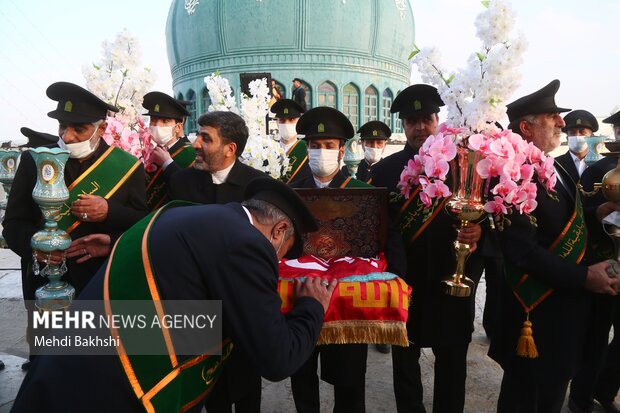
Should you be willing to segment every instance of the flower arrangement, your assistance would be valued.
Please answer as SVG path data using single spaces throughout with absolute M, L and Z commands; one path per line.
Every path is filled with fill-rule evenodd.
M 236 106 L 234 97 L 232 95 L 232 90 L 228 81 L 228 80 L 220 76 L 219 71 L 213 74 L 204 78 L 205 83 L 212 103 L 208 108 L 208 112 L 215 111 L 230 111 L 238 113 Z
M 435 135 L 431 135 L 424 143 L 415 156 L 413 160 L 409 160 L 401 174 L 398 186 L 403 196 L 408 200 L 412 188 L 416 185 L 420 185 L 420 199 L 427 209 L 438 199 L 452 195 L 445 183 L 446 176 L 449 170 L 449 162 L 456 158 L 457 148 L 456 144 L 452 137 L 456 131 L 451 131 L 445 130 Z
M 137 40 L 129 34 L 126 29 L 116 35 L 115 42 L 104 41 L 102 45 L 104 57 L 100 62 L 83 68 L 87 89 L 107 102 L 119 108 L 119 112 L 107 117 L 107 127 L 103 137 L 108 145 L 117 146 L 135 156 L 143 162 L 147 171 L 151 172 L 157 167 L 150 162 L 150 156 L 155 146 L 151 139 L 140 113 L 143 95 L 151 89 L 155 78 L 152 72 L 147 68 L 138 69 L 141 54 Z
M 455 73 L 449 73 L 442 65 L 439 52 L 433 47 L 420 49 L 416 46 L 410 57 L 413 64 L 417 66 L 423 82 L 435 85 L 447 109 L 447 118 L 446 122 L 449 127 L 465 127 L 472 131 L 484 131 L 489 125 L 502 119 L 506 112 L 505 102 L 519 86 L 520 75 L 517 69 L 522 60 L 522 56 L 525 49 L 525 42 L 522 34 L 512 35 L 515 24 L 515 13 L 507 0 L 482 1 L 486 9 L 476 17 L 477 36 L 482 42 L 482 49 L 471 54 L 464 69 L 460 69 Z
M 495 221 L 500 229 L 510 222 L 507 216 L 515 208 L 519 213 L 528 215 L 531 221 L 535 225 L 535 218 L 529 215 L 537 208 L 537 184 L 533 181 L 535 177 L 552 196 L 557 179 L 554 168 L 554 158 L 546 155 L 531 142 L 527 142 L 519 135 L 509 130 L 488 129 L 483 133 L 473 134 L 464 139 L 461 134 L 467 130 L 460 128 L 447 128 L 444 123 L 439 129 L 439 133 L 428 138 L 413 159 L 409 161 L 401 174 L 398 186 L 403 196 L 409 198 L 413 185 L 420 185 L 420 199 L 426 208 L 436 205 L 439 199 L 450 196 L 451 192 L 445 182 L 450 166 L 450 162 L 454 160 L 460 145 L 465 145 L 468 150 L 478 153 L 481 158 L 476 167 L 476 173 L 487 182 L 485 192 L 491 194 L 483 209 L 488 213 L 495 215 Z M 491 182 L 495 183 L 491 189 Z
M 254 168 L 262 171 L 277 179 L 286 174 L 289 168 L 289 161 L 282 145 L 265 133 L 265 123 L 269 108 L 270 93 L 266 78 L 257 79 L 249 83 L 250 96 L 242 95 L 240 110 L 236 107 L 229 81 L 218 74 L 218 72 L 204 78 L 212 102 L 207 111 L 232 111 L 240 114 L 248 127 L 249 137 L 244 151 L 239 158 L 240 161 Z
M 553 159 L 512 131 L 501 131 L 494 124 L 505 115 L 506 109 L 504 103 L 518 86 L 519 76 L 516 68 L 520 62 L 524 47 L 522 36 L 510 37 L 514 24 L 514 12 L 506 0 L 483 1 L 486 10 L 476 17 L 477 36 L 482 42 L 482 50 L 471 55 L 466 68 L 448 75 L 440 63 L 438 52 L 433 48 L 420 49 L 416 47 L 410 57 L 421 73 L 423 81 L 435 85 L 448 110 L 447 121 L 438 128 L 438 133 L 428 138 L 413 159 L 409 161 L 402 172 L 398 186 L 401 194 L 408 199 L 415 184 L 420 186 L 419 198 L 426 208 L 436 205 L 439 199 L 453 195 L 445 182 L 450 167 L 454 167 L 458 148 L 464 148 L 477 154 L 480 159 L 476 166 L 476 173 L 486 181 L 485 194 L 489 195 L 484 205 L 484 210 L 493 215 L 499 229 L 510 223 L 507 217 L 514 209 L 529 216 L 535 226 L 535 218 L 530 215 L 536 207 L 537 179 L 551 194 L 556 182 Z
M 114 116 L 108 116 L 106 119 L 107 125 L 106 130 L 103 135 L 103 138 L 108 145 L 113 146 L 117 146 L 131 154 L 142 161 L 148 173 L 156 170 L 156 165 L 153 164 L 150 157 L 156 145 L 152 140 L 147 128 L 142 118 L 138 116 L 133 123 L 125 123 L 120 119 Z

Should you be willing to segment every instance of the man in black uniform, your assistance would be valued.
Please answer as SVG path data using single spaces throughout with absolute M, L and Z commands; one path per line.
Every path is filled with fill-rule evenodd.
M 270 380 L 282 380 L 294 372 L 311 354 L 317 341 L 325 312 L 336 284 L 314 277 L 296 285 L 296 300 L 292 311 L 285 316 L 280 312 L 281 300 L 276 290 L 278 260 L 288 253 L 300 254 L 302 243 L 301 234 L 316 230 L 314 218 L 301 199 L 285 184 L 269 178 L 261 178 L 248 185 L 248 200 L 242 204 L 181 206 L 165 210 L 155 219 L 150 217 L 129 230 L 111 255 L 112 268 L 102 267 L 80 298 L 101 301 L 107 291 L 111 304 L 120 294 L 126 299 L 143 299 L 136 290 L 126 289 L 116 293 L 110 285 L 120 282 L 135 283 L 144 282 L 144 271 L 127 271 L 127 267 L 145 268 L 142 254 L 124 254 L 127 266 L 114 267 L 113 262 L 129 248 L 138 247 L 143 236 L 147 237 L 149 264 L 153 271 L 152 279 L 161 300 L 222 300 L 222 338 L 229 337 L 236 346 L 248 355 L 253 368 Z M 178 383 L 176 376 L 182 377 L 184 370 L 163 363 L 146 370 L 128 369 L 142 361 L 132 356 L 42 356 L 35 360 L 18 393 L 12 412 L 79 412 L 92 411 L 128 413 L 142 412 L 151 404 L 151 411 L 164 413 L 190 410 L 199 413 L 202 400 L 212 386 L 202 373 Z M 169 405 L 159 409 L 153 394 L 165 393 L 170 388 Z M 197 387 L 199 396 L 189 402 L 185 388 Z M 187 365 L 187 356 L 179 356 L 179 366 Z M 155 374 L 165 376 L 167 380 L 153 380 Z M 141 228 L 151 221 L 148 234 Z M 176 371 L 177 375 L 168 374 L 168 370 Z M 148 387 L 139 385 L 150 382 Z
M 274 113 L 277 120 L 280 138 L 281 143 L 289 160 L 290 171 L 280 179 L 288 184 L 298 180 L 307 178 L 311 176 L 311 172 L 308 163 L 308 159 L 306 142 L 302 139 L 298 139 L 298 134 L 296 130 L 296 126 L 300 117 L 304 114 L 304 109 L 294 101 L 289 99 L 281 99 L 273 104 L 270 110 Z
M 398 112 L 403 124 L 407 141 L 403 150 L 389 156 L 378 163 L 371 174 L 373 186 L 389 188 L 393 202 L 389 206 L 405 245 L 407 260 L 406 282 L 412 286 L 412 298 L 407 326 L 409 340 L 413 343 L 408 347 L 392 346 L 394 388 L 398 412 L 425 412 L 419 360 L 421 348 L 431 347 L 435 356 L 435 371 L 433 412 L 462 412 L 464 407 L 467 351 L 473 329 L 475 284 L 469 297 L 454 297 L 444 293 L 441 281 L 449 279 L 455 270 L 456 260 L 445 257 L 454 257 L 454 240 L 471 245 L 473 252 L 481 235 L 481 228 L 476 223 L 455 232 L 456 222 L 439 207 L 429 213 L 426 219 L 414 211 L 423 211 L 423 205 L 417 196 L 403 209 L 405 200 L 396 196 L 399 192 L 397 187 L 403 167 L 414 157 L 426 139 L 437 132 L 439 108 L 443 103 L 436 89 L 430 85 L 418 84 L 407 87 L 394 100 L 390 111 Z M 482 272 L 482 261 L 478 254 L 474 254 L 467 260 L 466 273 L 477 284 Z
M 599 128 L 598 122 L 594 116 L 590 112 L 583 110 L 575 110 L 570 112 L 563 118 L 566 126 L 561 130 L 567 134 L 568 146 L 569 150 L 565 154 L 561 155 L 556 158 L 557 162 L 567 171 L 574 182 L 578 182 L 587 165 L 585 163 L 585 158 L 588 152 L 588 147 L 585 138 L 593 135 Z
M 149 132 L 153 140 L 157 145 L 159 149 L 163 149 L 170 154 L 185 145 L 190 144 L 189 140 L 184 136 L 184 120 L 189 114 L 183 103 L 164 93 L 155 91 L 144 94 L 142 106 L 148 111 L 145 115 L 150 117 L 149 124 Z M 171 158 L 166 157 L 166 161 Z
M 291 388 L 298 413 L 320 413 L 319 383 L 317 373 L 319 353 L 321 357 L 321 378 L 334 386 L 335 412 L 365 412 L 365 381 L 367 350 L 367 344 L 346 344 L 342 345 L 326 345 L 318 346 L 310 358 L 291 378 Z M 354 136 L 354 129 L 347 117 L 338 110 L 328 107 L 318 107 L 310 110 L 303 115 L 297 124 L 297 132 L 303 135 L 308 145 L 309 162 L 312 173 L 311 177 L 292 183 L 293 188 L 330 188 L 371 187 L 369 185 L 340 173 L 340 162 L 344 154 L 344 142 Z
M 180 101 L 164 93 L 155 91 L 145 94 L 143 100 L 143 107 L 149 111 L 145 114 L 150 117 L 149 124 L 149 132 L 156 145 L 151 156 L 154 167 L 147 171 L 147 201 L 150 211 L 164 204 L 168 200 L 166 180 L 180 170 L 191 166 L 195 158 L 195 150 L 189 140 L 184 134 L 184 120 L 189 114 L 184 105 L 184 101 Z
M 70 152 L 70 158 L 65 166 L 64 179 L 70 190 L 69 208 L 61 211 L 62 217 L 59 226 L 69 232 L 73 242 L 67 252 L 67 272 L 63 278 L 74 286 L 78 295 L 104 261 L 110 246 L 122 233 L 146 214 L 144 168 L 137 159 L 119 148 L 108 146 L 102 137 L 107 125 L 105 121 L 108 111 L 117 111 L 118 109 L 106 103 L 90 92 L 74 84 L 58 81 L 47 88 L 47 96 L 58 103 L 57 109 L 48 113 L 50 117 L 58 120 L 60 139 L 57 144 Z M 30 245 L 31 236 L 40 229 L 43 221 L 40 209 L 31 196 L 37 180 L 37 170 L 32 156 L 26 151 L 22 156 L 12 187 L 3 224 L 3 234 L 10 249 L 22 258 L 22 285 L 25 300 L 33 300 L 36 289 L 45 283 L 45 279 L 34 275 L 32 271 L 33 252 Z M 62 262 L 62 252 L 56 251 L 47 256 L 36 250 L 37 261 L 46 260 L 56 263 Z M 121 178 L 121 183 L 105 177 L 114 169 Z
M 552 194 L 537 178 L 537 208 L 531 213 L 536 219 L 536 227 L 526 215 L 515 213 L 510 215 L 510 222 L 498 235 L 505 261 L 507 280 L 502 286 L 500 306 L 501 316 L 500 332 L 491 342 L 489 355 L 500 363 L 504 371 L 498 403 L 498 412 L 560 413 L 563 404 L 568 383 L 578 368 L 589 311 L 590 292 L 614 294 L 614 286 L 619 280 L 614 281 L 606 271 L 611 265 L 606 261 L 588 267 L 580 262 L 586 251 L 585 241 L 587 236 L 579 196 L 574 183 L 566 171 L 556 162 L 555 167 L 557 179 Z M 510 128 L 547 154 L 559 146 L 562 127 L 566 125 L 558 113 L 570 110 L 557 107 L 554 98 L 561 83 L 556 79 L 543 88 L 507 105 Z
M 248 129 L 241 117 L 231 112 L 216 111 L 204 114 L 198 119 L 199 131 L 193 146 L 196 151 L 195 161 L 193 167 L 185 169 L 173 174 L 168 181 L 170 198 L 206 204 L 217 203 L 237 202 L 242 199 L 246 185 L 253 178 L 265 175 L 264 173 L 244 164 L 237 159 L 243 153 L 248 137 Z
M 26 127 L 21 127 L 20 131 L 24 136 L 28 138 L 28 142 L 20 147 L 30 147 L 34 148 L 44 146 L 52 145 L 57 143 L 59 139 L 58 136 L 42 132 L 35 131 L 31 129 Z
M 303 85 L 301 80 L 298 78 L 294 78 L 293 83 L 292 99 L 302 108 L 304 112 L 308 110 L 306 100 L 306 91 Z
M 204 114 L 198 119 L 199 131 L 192 147 L 197 151 L 193 167 L 178 171 L 170 176 L 168 182 L 168 190 L 172 199 L 189 201 L 204 204 L 224 204 L 230 202 L 240 202 L 243 198 L 246 187 L 253 178 L 266 176 L 264 173 L 244 164 L 237 159 L 244 150 L 248 137 L 248 130 L 243 119 L 238 115 L 231 112 L 216 111 Z M 208 413 L 228 412 L 233 402 L 237 412 L 260 412 L 261 390 L 261 377 L 248 361 L 249 356 L 242 351 L 234 350 L 228 362 L 227 367 L 207 403 Z
M 305 113 L 297 124 L 297 132 L 302 135 L 307 143 L 309 163 L 312 175 L 305 179 L 292 183 L 293 188 L 334 188 L 357 187 L 371 187 L 371 185 L 346 176 L 340 170 L 340 163 L 344 155 L 344 144 L 346 140 L 352 138 L 354 134 L 354 129 L 347 117 L 338 110 L 328 107 L 317 107 Z
M 614 340 L 608 345 L 610 327 L 614 325 L 614 332 L 620 332 L 620 296 L 613 297 L 597 294 L 593 298 L 590 318 L 588 323 L 583 354 L 583 365 L 570 384 L 569 408 L 575 413 L 592 411 L 594 399 L 601 404 L 606 413 L 620 413 L 620 407 L 614 400 L 620 388 L 620 334 L 614 333 Z M 584 211 L 588 228 L 588 240 L 592 255 L 592 262 L 615 258 L 611 237 L 602 230 L 601 219 L 615 211 L 620 211 L 620 204 L 608 201 L 600 190 L 593 196 L 584 196 Z M 585 191 L 592 191 L 595 183 L 601 183 L 605 174 L 617 166 L 617 157 L 605 157 L 588 168 L 582 176 L 581 183 Z M 620 112 L 603 120 L 603 123 L 620 124 Z M 620 136 L 616 135 L 616 142 L 620 141 Z
M 357 179 L 368 183 L 372 183 L 370 178 L 372 169 L 381 159 L 388 140 L 391 135 L 391 130 L 384 122 L 374 120 L 362 125 L 358 131 L 364 152 L 364 159 L 359 163 L 356 175 Z M 342 169 L 342 173 L 348 176 L 350 174 L 346 165 Z
M 368 346 L 364 344 L 344 344 L 342 345 L 323 345 L 318 347 L 304 366 L 291 377 L 291 386 L 297 411 L 301 413 L 318 413 L 320 409 L 319 385 L 317 371 L 319 353 L 321 362 L 321 378 L 334 386 L 334 395 L 335 401 L 334 412 L 365 412 L 365 383 L 366 363 Z M 297 132 L 304 135 L 308 145 L 308 155 L 312 176 L 292 184 L 293 188 L 370 188 L 371 185 L 344 175 L 340 170 L 340 162 L 344 154 L 344 142 L 354 136 L 354 130 L 352 124 L 344 114 L 337 110 L 329 107 L 318 107 L 310 110 L 303 115 L 297 124 Z M 404 259 L 400 240 L 393 238 L 388 232 L 385 253 L 388 264 L 387 271 L 400 275 L 404 272 Z

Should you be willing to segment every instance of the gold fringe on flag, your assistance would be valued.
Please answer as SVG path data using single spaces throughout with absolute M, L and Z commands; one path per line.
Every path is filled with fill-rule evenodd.
M 344 321 L 335 321 L 324 323 L 318 341 L 317 345 L 332 344 L 351 344 L 356 343 L 379 344 L 389 344 L 406 347 L 409 345 L 406 327 L 406 323 L 399 321 L 357 320 L 348 320 Z

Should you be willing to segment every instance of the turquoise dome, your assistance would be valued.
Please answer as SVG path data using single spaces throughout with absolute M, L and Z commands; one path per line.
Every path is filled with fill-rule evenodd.
M 194 112 L 198 114 L 206 111 L 207 102 L 204 77 L 219 70 L 230 82 L 237 95 L 240 89 L 239 74 L 268 72 L 279 83 L 286 97 L 291 97 L 292 78 L 301 78 L 306 88 L 309 107 L 329 105 L 344 111 L 358 128 L 366 118 L 383 119 L 385 104 L 390 103 L 397 92 L 409 84 L 410 68 L 407 58 L 413 46 L 414 38 L 413 14 L 407 0 L 175 0 L 170 9 L 166 28 L 167 48 L 175 95 L 195 102 Z

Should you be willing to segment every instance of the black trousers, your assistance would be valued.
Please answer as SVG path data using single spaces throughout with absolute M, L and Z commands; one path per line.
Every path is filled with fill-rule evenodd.
M 609 333 L 612 325 L 614 308 L 614 302 L 617 298 L 610 296 L 596 295 L 592 302 L 592 309 L 587 332 L 584 343 L 584 348 L 581 367 L 577 374 L 572 380 L 570 387 L 570 399 L 579 407 L 585 411 L 590 411 L 592 407 L 595 390 L 603 365 L 608 348 Z M 611 358 L 615 358 L 612 354 Z
M 296 408 L 298 413 L 320 413 L 319 378 L 317 374 L 318 362 L 318 357 L 321 349 L 317 348 L 306 362 L 296 373 L 291 376 L 291 387 Z M 334 397 L 335 403 L 333 413 L 365 413 L 365 376 L 362 376 L 352 380 L 348 383 L 334 383 Z
M 249 362 L 248 357 L 237 349 L 235 349 L 230 356 L 222 374 L 206 401 L 205 406 L 208 413 L 232 413 L 233 403 L 235 413 L 260 413 L 261 398 L 262 390 L 262 380 L 260 376 Z
M 509 366 L 505 366 L 498 402 L 497 413 L 560 413 L 565 397 L 570 377 L 559 377 L 551 368 L 543 366 L 535 359 L 522 358 L 515 355 Z
M 439 346 L 431 347 L 435 356 L 434 378 L 433 413 L 462 413 L 464 408 L 466 371 L 466 360 L 468 344 L 452 346 Z M 392 346 L 393 373 L 394 389 L 398 413 L 426 412 L 423 402 L 423 390 L 419 360 L 421 348 L 415 345 L 407 347 Z
M 594 397 L 601 402 L 606 402 L 613 401 L 617 395 L 620 389 L 620 295 L 613 298 L 615 300 L 613 316 L 614 338 L 608 347 L 606 357 L 601 371 L 600 372 L 594 393 Z
M 502 257 L 484 257 L 484 274 L 486 286 L 486 295 L 483 313 L 483 327 L 488 338 L 491 340 L 495 339 L 501 332 L 501 293 L 505 276 L 504 261 Z
M 205 403 L 205 408 L 208 413 L 232 413 L 232 406 L 234 405 L 236 413 L 260 413 L 261 393 L 261 379 L 259 375 L 257 378 L 257 386 L 245 396 L 235 401 L 231 400 L 227 387 L 228 385 L 225 380 L 220 380 L 216 383 L 216 387 L 212 391 Z

